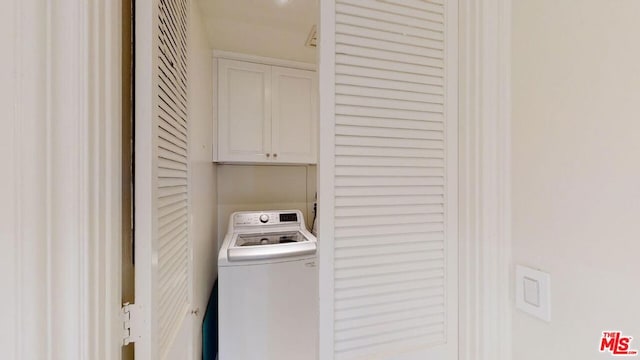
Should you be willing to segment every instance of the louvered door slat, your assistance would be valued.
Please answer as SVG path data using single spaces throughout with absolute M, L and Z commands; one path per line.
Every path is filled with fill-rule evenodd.
M 165 151 L 179 156 L 186 157 L 186 148 L 185 150 L 186 145 L 184 144 L 176 144 L 172 142 L 170 141 L 172 140 L 166 140 L 161 137 L 159 137 L 158 142 L 158 147 L 161 151 Z
M 158 137 L 158 146 L 159 156 L 167 159 L 171 159 L 175 157 L 178 159 L 186 159 L 187 155 L 186 144 L 187 141 L 186 138 L 183 140 L 177 137 L 165 130 L 159 127 L 157 135 Z
M 335 273 L 336 281 L 348 278 L 358 278 L 367 277 L 391 273 L 410 272 L 421 271 L 425 269 L 429 269 L 433 270 L 438 269 L 442 269 L 444 262 L 441 260 L 435 260 L 427 261 L 420 260 L 416 261 L 405 261 L 400 264 L 387 264 L 373 268 L 356 267 L 336 269 Z
M 409 110 L 401 109 L 391 109 L 379 107 L 368 107 L 356 106 L 348 104 L 337 104 L 335 110 L 337 115 L 356 116 L 362 117 L 383 118 L 393 118 L 403 120 L 428 121 L 439 122 L 444 120 L 442 113 Z
M 389 214 L 376 216 L 368 215 L 364 216 L 336 217 L 335 224 L 337 227 L 346 226 L 368 226 L 392 224 L 408 224 L 424 222 L 431 223 L 440 223 L 444 221 L 444 215 L 439 213 L 431 214 L 418 213 L 406 214 L 397 214 Z
M 347 33 L 336 34 L 336 40 L 338 44 L 351 45 L 351 46 L 369 48 L 381 51 L 387 51 L 393 53 L 397 53 L 429 58 L 438 59 L 442 59 L 443 52 L 442 50 L 425 47 L 421 47 L 393 42 L 393 41 L 373 39 L 354 35 Z
M 398 302 L 402 302 L 408 300 L 422 300 L 423 306 L 441 306 L 444 300 L 443 292 L 431 289 L 415 289 L 413 290 L 391 293 L 378 296 L 363 297 L 352 299 L 347 299 L 339 301 L 336 301 L 335 310 L 340 311 L 349 312 L 354 309 L 362 309 L 370 306 L 389 305 Z
M 395 263 L 401 261 L 416 261 L 421 260 L 425 261 L 432 260 L 439 260 L 444 259 L 444 254 L 440 251 L 423 251 L 421 252 L 410 252 L 392 253 L 379 255 L 375 255 L 352 257 L 346 257 L 342 258 L 338 256 L 340 252 L 336 252 L 336 257 L 335 264 L 336 268 L 369 267 Z M 433 231 L 442 231 L 442 229 L 438 230 L 438 226 L 431 226 L 423 225 L 422 227 L 414 226 L 415 232 L 418 233 Z M 340 294 L 336 293 L 336 298 L 340 299 Z
M 168 84 L 159 84 L 159 89 L 160 91 L 159 98 L 162 103 L 161 105 L 162 109 L 165 113 L 170 114 L 172 118 L 185 127 L 181 122 L 181 120 L 186 113 L 186 106 L 182 99 L 178 99 L 179 95 L 175 93 L 175 86 Z
M 160 157 L 159 166 L 159 168 L 162 169 L 167 170 L 171 170 L 182 174 L 187 175 L 187 167 L 185 164 L 178 161 L 175 161 Z
M 419 270 L 411 269 L 413 270 L 371 276 L 339 279 L 335 284 L 336 288 L 357 288 L 370 285 L 376 285 L 397 283 L 403 281 L 423 279 L 444 278 L 444 271 L 441 269 L 425 269 Z
M 176 104 L 169 105 L 166 103 L 162 102 L 159 104 L 158 125 L 162 131 L 165 139 L 167 139 L 166 136 L 172 136 L 181 143 L 185 145 L 181 148 L 186 149 L 187 136 L 188 132 L 186 121 L 186 112 L 182 113 L 175 110 Z M 173 138 L 167 138 L 172 142 Z M 168 107 L 173 105 L 173 108 Z
M 378 176 L 374 177 L 358 176 L 344 176 L 336 179 L 336 185 L 341 187 L 344 186 L 389 186 L 394 185 L 401 186 L 440 185 L 444 184 L 444 179 L 438 176 L 426 177 L 404 177 L 400 178 L 392 176 Z M 379 151 L 388 150 L 398 150 L 394 148 L 380 148 Z M 421 149 L 409 149 L 412 150 L 425 151 Z
M 407 139 L 416 139 L 439 140 L 443 140 L 444 136 L 443 131 L 415 129 L 395 129 L 381 128 L 373 126 L 369 126 L 357 125 L 353 126 L 347 125 L 336 125 L 336 133 L 339 135 L 353 136 L 374 137 L 380 138 L 381 137 Z
M 346 217 L 366 217 L 387 216 L 391 213 L 397 216 L 400 216 L 414 214 L 444 214 L 444 208 L 442 205 L 424 204 L 420 204 L 418 205 L 398 205 L 390 207 L 386 206 L 369 206 L 365 207 L 361 206 L 343 207 L 337 210 L 335 215 L 336 221 Z
M 436 360 L 453 359 L 455 348 L 450 330 L 455 323 L 451 305 L 456 305 L 454 263 L 455 220 L 455 177 L 456 158 L 451 146 L 455 144 L 455 101 L 450 74 L 455 74 L 449 54 L 457 45 L 448 34 L 456 17 L 449 9 L 449 2 L 414 0 L 335 0 L 335 51 L 333 112 L 335 116 L 333 159 L 333 275 L 334 325 L 333 350 L 335 359 L 392 359 L 404 352 L 414 354 L 406 359 L 432 358 Z M 446 348 L 451 357 L 442 357 Z
M 160 289 L 161 298 L 165 298 L 171 294 L 175 293 L 177 289 L 182 289 L 185 285 L 182 279 L 187 274 L 184 270 L 183 265 L 184 257 L 188 256 L 187 250 L 177 246 L 166 253 L 160 252 L 159 261 L 163 263 L 164 270 L 160 271 L 159 281 L 167 283 L 171 283 L 172 287 L 166 286 Z M 188 294 L 179 292 L 178 294 L 182 301 L 186 301 L 188 298 Z M 168 310 L 175 309 L 175 301 L 167 302 L 170 307 Z M 186 231 L 178 235 L 182 236 L 187 236 Z M 172 239 L 174 243 L 179 237 L 177 236 L 176 238 Z M 172 314 L 167 314 L 170 316 L 176 312 L 168 311 Z M 178 307 L 178 309 L 182 309 L 185 307 Z
M 336 101 L 340 102 L 340 104 L 347 105 L 374 108 L 394 109 L 438 113 L 442 113 L 443 109 L 441 104 L 431 103 L 423 101 L 401 100 L 376 97 L 370 97 L 361 95 L 342 95 L 338 94 L 336 97 Z
M 443 32 L 402 25 L 403 24 L 391 24 L 364 17 L 344 14 L 336 14 L 336 24 L 348 24 L 362 28 L 369 29 L 380 30 L 392 33 L 406 34 L 410 36 L 426 39 L 440 41 L 444 41 L 444 36 Z
M 444 20 L 442 16 L 444 13 L 444 6 L 442 6 L 442 2 L 427 1 L 419 0 L 385 0 L 387 3 L 394 4 L 405 7 L 434 13 L 440 15 L 439 19 Z
M 357 339 L 347 342 L 343 345 L 335 349 L 339 352 L 336 356 L 336 360 L 350 359 L 351 357 L 362 358 L 367 355 L 370 351 L 382 351 L 392 342 L 399 348 L 410 349 L 415 346 L 415 341 L 422 341 L 436 343 L 440 340 L 438 333 L 443 332 L 443 326 L 437 326 L 429 327 L 423 326 L 411 326 L 411 327 L 389 330 L 388 333 L 377 336 L 370 336 L 365 340 L 361 339 Z M 342 353 L 348 351 L 350 353 Z M 369 349 L 364 348 L 369 346 Z
M 391 244 L 386 246 L 364 247 L 357 248 L 336 250 L 335 259 L 346 259 L 366 256 L 371 257 L 379 256 L 378 254 L 383 253 L 386 255 L 399 255 L 411 253 L 429 253 L 429 258 L 439 259 L 444 249 L 442 245 L 435 243 L 405 244 Z M 345 288 L 345 294 L 350 290 Z
M 336 70 L 338 74 L 344 73 L 344 74 L 360 76 L 384 80 L 398 81 L 412 83 L 432 85 L 443 85 L 442 76 L 430 75 L 424 72 L 421 74 L 406 72 L 401 72 L 393 70 L 378 69 L 373 67 L 367 67 L 359 65 L 353 65 L 342 63 L 336 66 Z
M 388 148 L 426 149 L 433 149 L 437 150 L 442 148 L 443 145 L 441 140 L 410 139 L 396 138 L 380 138 L 368 137 L 350 136 L 338 135 L 335 139 L 336 145 L 355 146 L 375 147 Z M 393 176 L 391 173 L 389 176 Z
M 165 90 L 172 92 L 172 94 L 175 94 L 175 98 L 170 99 L 176 101 L 186 102 L 186 100 L 181 92 L 174 92 L 178 89 L 182 89 L 179 82 L 179 79 L 177 79 L 174 69 L 172 69 L 175 63 L 169 62 L 165 56 L 161 56 L 158 68 L 162 76 L 160 82 L 166 86 Z M 169 99 L 163 98 L 164 101 L 170 101 Z
M 347 239 L 343 239 L 340 244 L 336 249 L 355 247 L 360 246 L 370 246 L 402 244 L 408 242 L 441 242 L 444 240 L 444 236 L 442 232 L 432 232 L 427 234 L 421 233 L 415 233 L 395 234 L 392 236 L 381 234 L 363 237 L 355 237 Z
M 416 65 L 434 68 L 444 68 L 442 60 L 437 58 L 390 51 L 384 48 L 380 49 L 363 46 L 356 43 L 352 44 L 342 44 L 338 43 L 336 46 L 336 56 L 345 55 L 351 55 L 359 58 L 372 59 L 377 59 L 381 61 L 393 61 L 398 64 Z
M 383 196 L 406 195 L 437 195 L 442 194 L 443 190 L 442 186 L 380 186 L 374 187 L 355 186 L 351 187 L 341 187 L 336 190 L 336 196 Z M 393 214 L 386 214 L 389 216 L 393 216 Z M 397 159 L 393 160 L 397 162 Z
M 419 311 L 424 314 L 441 314 L 445 309 L 440 305 L 425 305 L 421 299 L 409 299 L 409 300 L 387 304 L 382 304 L 365 307 L 361 309 L 351 309 L 347 311 L 336 311 L 336 325 L 347 327 L 348 325 L 348 321 L 353 320 L 375 318 L 379 316 L 390 315 L 406 312 Z M 344 321 L 347 325 L 341 325 Z
M 177 114 L 171 114 L 169 112 L 163 110 L 159 117 L 160 121 L 159 126 L 164 130 L 168 132 L 184 143 L 186 143 L 187 131 L 186 125 L 182 122 L 185 117 Z M 169 114 L 170 116 L 166 115 Z
M 374 339 L 378 337 L 382 340 L 386 338 L 380 335 L 384 332 L 385 334 L 394 335 L 405 330 L 412 329 L 431 329 L 436 330 L 444 329 L 443 314 L 429 315 L 416 316 L 401 318 L 392 318 L 388 321 L 376 324 L 365 326 L 341 330 L 336 330 L 336 338 L 346 342 L 352 342 L 344 347 L 353 346 L 358 343 L 364 343 L 362 338 Z
M 365 96 L 371 98 L 407 101 L 422 102 L 437 104 L 442 104 L 444 99 L 442 95 L 429 94 L 407 91 L 377 88 L 367 88 L 363 86 L 340 85 L 336 86 L 336 95 Z
M 367 155 L 374 156 L 382 156 L 395 157 L 399 159 L 416 157 L 420 158 L 443 159 L 444 157 L 442 150 L 432 149 L 397 148 L 384 147 L 374 147 L 364 146 L 360 147 L 344 146 L 337 146 L 335 151 L 337 155 L 350 156 L 363 156 Z
M 341 289 L 340 296 L 335 299 L 339 300 L 354 299 L 365 297 L 374 297 L 387 294 L 393 294 L 406 291 L 410 291 L 422 289 L 441 289 L 443 285 L 443 279 L 417 279 L 415 280 L 403 281 L 391 284 L 386 284 L 356 288 Z
M 401 82 L 389 80 L 384 80 L 363 76 L 359 76 L 347 74 L 342 74 L 340 78 L 341 82 L 335 86 L 344 85 L 351 85 L 369 88 L 391 89 L 419 93 L 441 95 L 443 90 L 440 86 L 424 84 Z
M 163 75 L 166 76 L 166 80 L 173 86 L 181 91 L 185 91 L 186 85 L 180 76 L 185 75 L 179 71 L 178 67 L 181 66 L 178 60 L 173 57 L 166 48 L 172 44 L 161 43 L 158 50 L 159 52 L 159 68 Z M 182 95 L 178 94 L 180 98 L 185 99 L 187 98 Z M 160 32 L 161 36 L 162 35 L 168 36 L 165 32 Z
M 176 163 L 181 164 L 185 161 L 186 161 L 186 156 L 185 156 L 181 154 L 177 154 L 173 152 L 160 149 L 159 152 L 159 157 L 167 161 L 171 161 Z
M 380 30 L 345 24 L 339 22 L 336 26 L 336 31 L 346 35 L 370 39 L 371 38 L 382 41 L 406 45 L 419 48 L 425 48 L 437 50 L 443 50 L 443 41 L 420 37 L 416 37 L 401 33 L 396 33 Z
M 440 323 L 444 323 L 444 318 L 441 313 L 438 312 L 439 309 L 418 307 L 418 308 L 388 313 L 377 314 L 373 316 L 346 320 L 336 322 L 336 330 L 341 331 L 351 331 L 363 328 L 370 328 L 376 326 L 385 326 L 390 323 L 399 322 L 405 322 L 413 318 L 422 319 L 435 324 Z
M 177 105 L 179 104 L 182 108 L 182 109 L 186 108 L 185 99 L 182 98 L 183 95 L 179 92 L 175 92 L 175 85 L 171 83 L 169 79 L 169 75 L 167 73 L 165 66 L 161 66 L 160 69 L 163 74 L 160 80 L 161 80 L 160 88 L 162 92 L 163 97 L 163 101 L 167 101 L 166 96 L 170 102 Z
M 363 166 L 336 166 L 336 175 L 341 176 L 368 176 L 372 177 L 385 176 L 405 177 L 410 176 L 419 177 L 444 176 L 444 170 L 441 168 L 429 167 L 431 168 L 405 167 L 385 167 Z M 410 141 L 406 139 L 400 139 L 397 141 Z
M 184 230 L 186 230 L 186 227 L 184 221 L 187 215 L 184 211 L 176 211 L 172 213 L 163 218 L 160 218 L 159 235 L 164 238 L 171 239 L 179 234 Z M 162 251 L 165 246 L 169 246 L 176 245 L 175 242 L 166 242 L 160 245 L 160 251 Z
M 189 288 L 190 276 L 190 265 L 188 229 L 188 180 L 189 174 L 188 153 L 187 78 L 187 67 L 186 18 L 187 0 L 159 0 L 158 24 L 159 30 L 157 83 L 158 105 L 157 131 L 158 137 L 157 170 L 158 242 L 158 308 L 159 344 L 161 357 L 166 356 L 185 317 L 190 300 Z
M 186 48 L 181 45 L 181 43 L 186 43 L 185 24 L 180 20 L 186 18 L 186 15 L 183 11 L 182 4 L 178 4 L 173 1 L 167 1 L 160 4 L 161 11 L 160 14 L 160 22 L 161 24 L 160 31 L 165 35 L 161 37 L 161 42 L 166 43 L 171 43 L 170 48 L 172 53 L 176 54 L 176 60 L 179 56 L 182 61 L 182 69 L 186 69 Z
M 355 0 L 343 0 L 339 2 L 351 5 L 375 10 L 389 14 L 394 14 L 402 16 L 406 18 L 413 18 L 417 19 L 422 23 L 435 23 L 444 24 L 444 19 L 443 14 L 441 10 L 429 5 L 425 2 L 406 0 L 396 1 L 393 3 L 385 1 Z
M 167 105 L 164 109 L 165 110 L 173 112 L 178 112 L 181 114 L 175 119 L 179 119 L 186 114 L 186 99 L 184 96 L 185 87 L 180 78 L 183 75 L 176 71 L 175 66 L 179 66 L 175 62 L 171 61 L 161 53 L 158 69 L 161 77 L 160 84 L 158 84 L 159 94 L 159 100 Z
M 367 166 L 390 167 L 401 167 L 440 168 L 444 166 L 444 162 L 442 159 L 430 158 L 406 157 L 403 158 L 390 156 L 386 157 L 380 156 L 357 156 L 343 155 L 336 163 L 336 165 L 345 166 Z
M 427 21 L 411 16 L 405 16 L 380 10 L 375 8 L 369 7 L 365 3 L 363 7 L 355 6 L 348 2 L 336 1 L 336 14 L 344 14 L 372 19 L 383 23 L 387 23 L 400 26 L 398 30 L 402 30 L 401 26 L 409 26 L 421 29 L 431 30 L 440 32 L 444 32 L 444 26 L 442 23 Z

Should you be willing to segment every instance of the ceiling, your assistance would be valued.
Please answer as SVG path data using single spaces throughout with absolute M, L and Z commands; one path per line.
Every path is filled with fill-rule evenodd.
M 199 6 L 202 20 L 205 26 L 210 45 L 215 49 L 249 54 L 253 55 L 312 63 L 316 62 L 316 49 L 304 45 L 313 26 L 317 23 L 318 15 L 318 0 L 289 0 L 283 4 L 284 0 L 199 0 Z

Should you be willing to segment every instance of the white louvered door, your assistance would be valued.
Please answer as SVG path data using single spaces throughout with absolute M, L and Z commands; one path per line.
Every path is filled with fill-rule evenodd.
M 188 235 L 189 211 L 188 120 L 187 97 L 187 19 L 189 0 L 136 0 L 135 139 L 135 310 L 133 325 L 138 336 L 135 346 L 136 360 L 175 359 L 187 359 L 192 357 L 191 294 L 191 245 Z
M 452 360 L 458 358 L 457 321 L 457 256 L 457 2 L 446 0 L 332 0 L 321 2 L 320 57 L 320 226 L 321 360 L 381 359 L 416 360 Z

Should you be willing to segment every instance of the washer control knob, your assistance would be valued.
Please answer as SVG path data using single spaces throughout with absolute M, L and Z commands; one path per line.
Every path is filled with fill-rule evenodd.
M 267 214 L 264 214 L 260 215 L 259 219 L 261 223 L 267 223 L 269 219 L 269 216 Z

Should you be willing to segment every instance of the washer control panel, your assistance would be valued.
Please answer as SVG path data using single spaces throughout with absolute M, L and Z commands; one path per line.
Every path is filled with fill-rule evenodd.
M 266 212 L 243 212 L 234 214 L 233 223 L 234 227 L 241 226 L 257 226 L 285 224 L 300 224 L 301 214 L 297 211 L 289 212 L 276 212 L 268 211 Z

